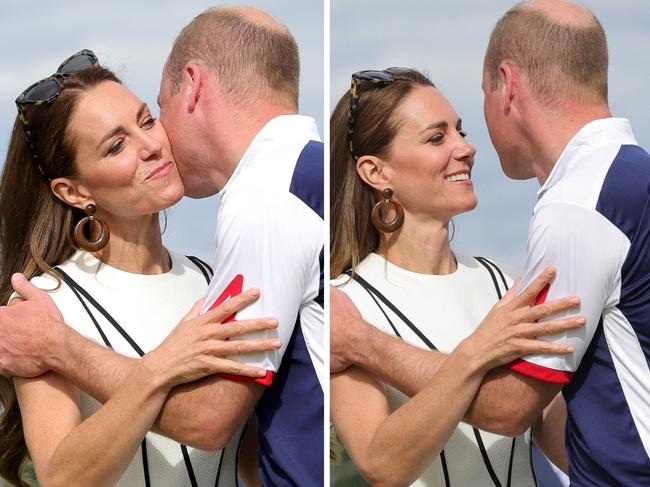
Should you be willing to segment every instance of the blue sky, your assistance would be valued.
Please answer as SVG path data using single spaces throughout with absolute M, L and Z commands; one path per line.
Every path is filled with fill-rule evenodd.
M 482 115 L 481 70 L 483 53 L 492 27 L 501 14 L 515 2 L 509 1 L 456 0 L 452 2 L 427 0 L 331 0 L 331 58 L 330 109 L 349 85 L 349 74 L 360 69 L 400 65 L 417 67 L 428 73 L 459 113 L 477 151 L 474 180 L 480 204 L 475 211 L 457 218 L 454 245 L 459 251 L 489 256 L 521 268 L 523 264 L 528 221 L 535 201 L 536 181 L 509 181 L 500 171 L 497 157 L 489 142 Z M 161 69 L 173 40 L 182 27 L 205 8 L 220 4 L 198 0 L 172 1 L 89 1 L 43 2 L 35 0 L 3 0 L 3 14 L 0 20 L 0 53 L 4 62 L 0 74 L 0 150 L 4 155 L 10 127 L 15 117 L 14 99 L 27 85 L 52 73 L 64 58 L 84 47 L 93 49 L 104 64 L 114 69 L 133 90 L 154 109 Z M 634 0 L 590 0 L 583 3 L 594 11 L 605 27 L 610 45 L 610 104 L 614 114 L 630 118 L 640 144 L 650 148 L 650 28 L 650 3 Z M 297 39 L 301 52 L 301 111 L 316 118 L 324 136 L 323 79 L 323 6 L 321 0 L 252 0 L 241 3 L 262 7 L 285 23 Z M 214 225 L 213 200 L 184 200 L 169 211 L 169 224 L 164 237 L 167 244 L 177 250 L 210 258 Z
M 521 272 L 524 263 L 526 236 L 538 186 L 536 180 L 510 181 L 501 173 L 498 159 L 490 143 L 482 113 L 481 75 L 483 54 L 492 28 L 500 16 L 513 5 L 515 1 L 493 0 L 486 2 L 475 0 L 435 1 L 409 0 L 331 0 L 331 91 L 330 110 L 349 86 L 351 73 L 363 69 L 382 69 L 389 66 L 407 66 L 421 69 L 429 75 L 459 113 L 470 141 L 477 149 L 473 174 L 474 184 L 479 200 L 478 209 L 456 218 L 456 233 L 452 245 L 459 251 L 473 255 L 484 255 L 512 265 Z M 592 10 L 602 23 L 608 36 L 610 56 L 609 97 L 612 114 L 631 119 L 637 139 L 647 151 L 650 147 L 650 2 L 634 0 L 584 0 L 583 4 Z
M 0 73 L 0 149 L 3 163 L 9 135 L 16 113 L 14 99 L 30 84 L 53 73 L 63 59 L 83 48 L 93 49 L 102 64 L 114 70 L 129 88 L 150 105 L 155 114 L 159 112 L 156 103 L 162 67 L 175 37 L 184 26 L 205 9 L 226 3 L 195 0 L 128 1 L 124 0 L 46 2 L 34 0 L 3 0 L 0 21 L 0 58 L 4 61 Z M 292 32 L 299 46 L 302 62 L 300 111 L 316 118 L 322 134 L 324 121 L 323 84 L 323 4 L 321 0 L 243 0 L 236 3 L 260 7 L 282 21 Z M 192 200 L 185 198 L 168 212 L 168 226 L 163 238 L 169 247 L 184 253 L 196 255 L 210 261 L 214 227 L 214 199 Z

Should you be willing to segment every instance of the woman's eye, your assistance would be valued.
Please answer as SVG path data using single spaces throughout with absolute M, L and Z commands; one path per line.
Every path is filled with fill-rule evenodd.
M 429 138 L 428 142 L 433 143 L 437 143 L 441 142 L 444 136 L 442 135 L 444 134 L 436 134 Z
M 114 155 L 120 152 L 123 148 L 124 144 L 124 140 L 123 139 L 119 139 L 109 148 L 108 153 L 108 155 Z
M 153 117 L 149 117 L 143 121 L 142 126 L 145 127 L 150 127 L 155 123 L 156 119 Z
M 467 135 L 466 131 L 463 131 L 465 130 L 459 128 L 458 131 L 458 132 L 461 136 L 461 137 L 465 138 Z

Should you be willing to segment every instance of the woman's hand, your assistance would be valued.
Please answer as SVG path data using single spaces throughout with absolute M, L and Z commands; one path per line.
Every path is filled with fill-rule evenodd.
M 247 365 L 239 362 L 222 358 L 229 355 L 238 355 L 280 349 L 281 343 L 277 338 L 262 340 L 237 340 L 229 341 L 229 338 L 244 335 L 254 331 L 275 329 L 278 325 L 277 320 L 270 318 L 254 319 L 222 323 L 231 315 L 258 299 L 260 292 L 256 289 L 249 289 L 202 315 L 198 315 L 204 300 L 199 300 L 161 345 L 142 358 L 149 369 L 163 374 L 162 379 L 170 388 L 183 383 L 191 382 L 216 373 L 225 373 L 251 377 L 262 377 L 267 373 L 264 369 Z
M 573 296 L 567 297 L 533 306 L 534 301 L 555 276 L 555 270 L 550 267 L 539 275 L 517 296 L 516 291 L 518 280 L 500 301 L 494 306 L 475 331 L 458 346 L 464 348 L 467 355 L 480 361 L 479 368 L 486 370 L 508 363 L 522 356 L 530 354 L 566 354 L 574 351 L 574 347 L 570 345 L 554 343 L 537 339 L 538 337 L 550 335 L 582 326 L 587 322 L 583 316 L 575 316 L 539 322 L 540 319 L 577 307 L 580 303 L 580 298 Z

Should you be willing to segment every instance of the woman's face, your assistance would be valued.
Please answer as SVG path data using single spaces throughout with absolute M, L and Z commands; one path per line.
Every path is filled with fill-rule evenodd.
M 476 208 L 477 202 L 471 178 L 471 170 L 474 162 L 475 148 L 466 141 L 459 117 L 445 98 L 433 87 L 419 86 L 414 88 L 397 109 L 395 115 L 399 124 L 397 133 L 390 146 L 386 161 L 390 180 L 389 185 L 393 189 L 395 199 L 403 205 L 405 212 L 422 220 L 434 218 L 446 222 L 456 215 Z
M 75 180 L 80 191 L 84 191 L 96 202 L 97 214 L 129 218 L 153 214 L 176 203 L 183 196 L 183 186 L 172 153 L 166 132 L 160 122 L 152 117 L 147 106 L 130 91 L 118 83 L 107 81 L 99 84 L 82 95 L 69 123 L 68 132 L 72 137 L 77 149 L 75 162 L 78 174 Z

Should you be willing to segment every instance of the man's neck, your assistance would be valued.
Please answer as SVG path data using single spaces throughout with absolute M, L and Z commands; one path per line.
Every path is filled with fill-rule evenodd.
M 283 109 L 276 106 L 265 106 L 261 103 L 258 109 L 239 113 L 230 119 L 231 123 L 226 131 L 218 131 L 215 127 L 215 140 L 221 147 L 214 150 L 220 150 L 223 162 L 222 169 L 217 176 L 220 189 L 224 187 L 230 179 L 253 141 L 260 132 L 271 120 L 279 116 L 296 114 L 296 110 Z M 223 134 L 220 138 L 217 134 Z
M 546 110 L 540 110 L 538 116 L 531 117 L 532 121 L 527 130 L 528 150 L 524 157 L 528 160 L 534 174 L 541 185 L 545 183 L 562 153 L 576 134 L 587 124 L 598 119 L 608 118 L 612 116 L 606 105 L 586 105 L 579 103 L 572 103 L 554 111 Z

